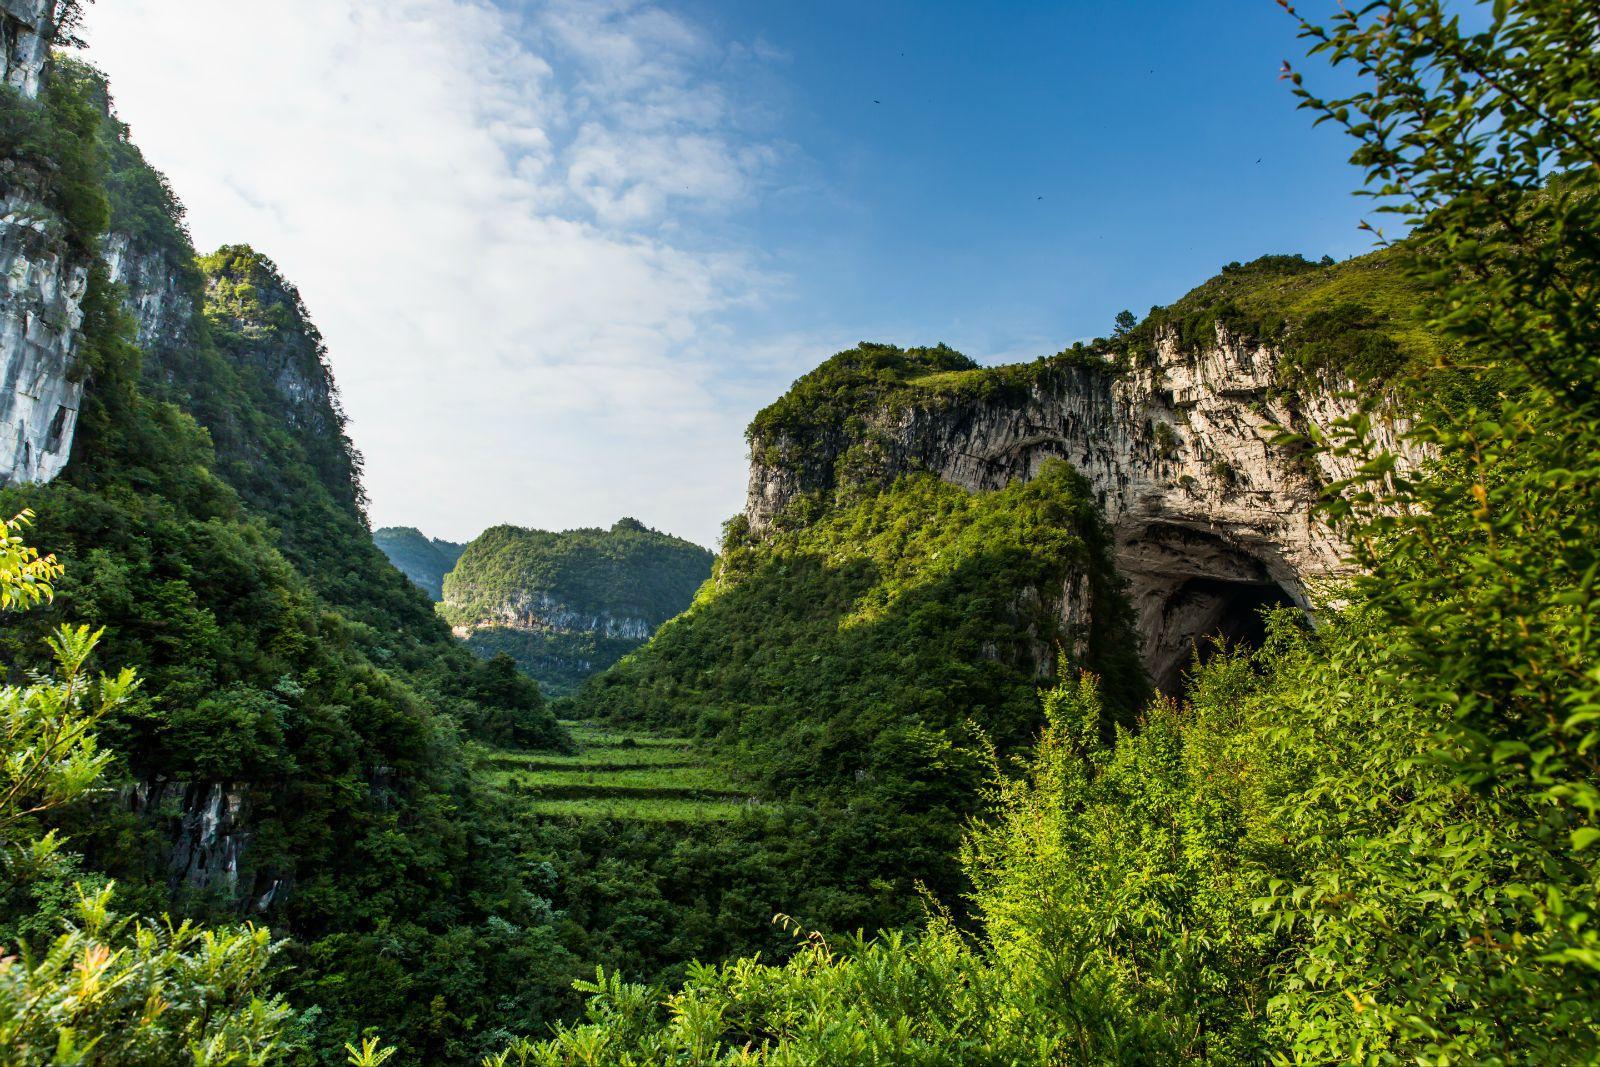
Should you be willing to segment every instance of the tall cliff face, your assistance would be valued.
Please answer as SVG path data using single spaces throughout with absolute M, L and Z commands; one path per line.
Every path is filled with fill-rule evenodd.
M 47 60 L 54 31 L 55 0 L 0 0 L 0 71 L 4 84 L 28 98 L 37 96 L 43 69 Z
M 83 390 L 74 359 L 92 258 L 71 240 L 68 227 L 52 202 L 52 184 L 59 180 L 41 161 L 19 151 L 8 151 L 0 161 L 0 274 L 4 287 L 0 307 L 0 485 L 52 479 L 63 469 L 69 455 Z M 7 127 L 20 135 L 33 125 L 53 28 L 54 0 L 0 0 L 0 52 L 7 116 Z
M 198 310 L 192 279 L 192 258 L 187 262 L 124 231 L 112 231 L 102 241 L 102 256 L 111 282 L 124 288 L 126 309 L 135 326 L 135 340 L 144 354 L 143 369 L 147 376 L 168 385 L 178 384 L 184 353 L 196 345 L 195 322 Z
M 83 381 L 74 363 L 90 269 L 89 258 L 73 249 L 63 237 L 59 224 L 15 168 L 0 163 L 0 272 L 4 287 L 0 308 L 0 485 L 53 479 L 68 461 L 83 391 Z
M 1314 512 L 1320 486 L 1354 474 L 1353 462 L 1322 453 L 1311 457 L 1277 441 L 1284 428 L 1326 430 L 1355 411 L 1351 382 L 1329 380 L 1309 391 L 1282 388 L 1282 349 L 1238 334 L 1218 322 L 1208 343 L 1184 345 L 1174 330 L 1158 331 L 1146 356 L 1122 367 L 1093 354 L 1069 354 L 1022 367 L 934 372 L 912 379 L 891 403 L 857 412 L 823 430 L 809 423 L 798 436 L 776 420 L 758 418 L 751 435 L 752 457 L 745 520 L 757 536 L 786 521 L 808 499 L 830 499 L 864 470 L 879 482 L 921 470 L 975 493 L 1033 477 L 1048 460 L 1064 459 L 1087 478 L 1113 532 L 1115 565 L 1128 580 L 1148 673 L 1159 685 L 1174 687 L 1196 639 L 1212 633 L 1241 637 L 1259 607 L 1288 601 L 1310 610 L 1316 584 L 1342 574 L 1343 545 Z M 1071 589 L 1060 593 L 1063 617 L 1082 613 Z M 1392 444 L 1402 425 L 1378 428 Z

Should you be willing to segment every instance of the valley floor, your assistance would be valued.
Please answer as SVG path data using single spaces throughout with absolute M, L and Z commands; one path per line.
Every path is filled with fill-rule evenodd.
M 564 725 L 579 748 L 571 755 L 501 749 L 489 756 L 490 781 L 504 793 L 509 803 L 530 815 L 655 822 L 699 823 L 730 820 L 757 801 L 707 761 L 688 740 L 631 728 L 624 730 L 582 722 L 566 721 Z

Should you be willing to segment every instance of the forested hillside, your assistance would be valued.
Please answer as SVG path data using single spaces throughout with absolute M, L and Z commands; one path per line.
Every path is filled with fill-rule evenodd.
M 24 1064 L 567 1065 L 744 1064 L 1590 1063 L 1600 1061 L 1600 319 L 1600 10 L 1560 0 L 1505 0 L 1468 25 L 1435 0 L 1363 8 L 1300 27 L 1312 53 L 1353 69 L 1355 96 L 1324 100 L 1284 70 L 1307 113 L 1350 135 L 1378 204 L 1407 236 L 1344 264 L 1277 254 L 1233 264 L 1168 306 L 1116 316 L 1110 336 L 1028 363 L 987 369 L 945 346 L 856 345 L 809 372 L 750 423 L 750 490 L 717 555 L 624 518 L 609 530 L 490 529 L 459 553 L 412 530 L 370 531 L 360 467 L 312 309 L 272 261 L 244 244 L 196 255 L 177 198 L 119 123 L 103 76 L 48 46 L 77 3 L 0 1 L 0 427 L 0 661 L 0 1062 Z M 440 583 L 443 606 L 393 563 Z
M 413 527 L 385 527 L 373 531 L 373 541 L 395 567 L 436 602 L 442 599 L 442 584 L 444 575 L 453 568 L 465 545 L 428 537 Z
M 32 130 L 6 181 L 41 172 L 46 206 L 89 249 L 102 242 L 107 256 L 90 261 L 77 359 L 86 384 L 69 464 L 53 483 L 4 489 L 0 509 L 37 513 L 27 538 L 64 566 L 52 602 L 7 623 L 2 644 L 12 680 L 49 661 L 43 637 L 62 620 L 105 626 L 95 662 L 138 672 L 139 688 L 97 724 L 111 786 L 51 816 L 83 858 L 33 880 L 11 866 L 2 922 L 6 941 L 49 934 L 69 909 L 74 881 L 95 887 L 114 877 L 119 908 L 153 915 L 168 908 L 225 922 L 251 918 L 290 939 L 271 967 L 295 1012 L 288 1047 L 312 1063 L 375 1022 L 423 1059 L 466 1057 L 468 1034 L 494 1017 L 530 1026 L 548 990 L 506 999 L 519 946 L 541 938 L 538 907 L 503 837 L 493 833 L 498 813 L 472 775 L 471 737 L 552 747 L 565 743 L 536 688 L 505 665 L 481 661 L 456 645 L 428 602 L 373 547 L 363 512 L 358 459 L 346 438 L 321 345 L 295 293 L 263 257 L 239 247 L 198 259 L 188 247 L 177 202 L 106 111 L 106 88 L 95 73 L 59 56 L 46 70 L 38 102 L 4 90 L 6 126 Z M 497 960 L 451 977 L 461 953 Z M 497 1016 L 471 1005 L 498 1003 Z
M 509 526 L 494 526 L 468 544 L 443 582 L 442 614 L 480 655 L 507 654 L 550 695 L 566 695 L 648 639 L 660 625 L 683 610 L 710 573 L 713 555 L 699 546 L 624 517 L 608 529 L 577 529 L 557 533 Z

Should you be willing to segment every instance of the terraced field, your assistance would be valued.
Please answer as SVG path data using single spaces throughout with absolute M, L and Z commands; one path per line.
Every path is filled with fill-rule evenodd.
M 732 819 L 753 803 L 746 791 L 699 757 L 688 740 L 640 731 L 624 731 L 577 722 L 563 722 L 579 748 L 572 755 L 499 750 L 488 759 L 492 780 L 529 815 L 669 822 L 705 822 Z

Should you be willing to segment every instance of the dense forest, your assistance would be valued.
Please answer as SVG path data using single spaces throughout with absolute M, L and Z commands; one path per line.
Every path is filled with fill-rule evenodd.
M 322 343 L 300 295 L 268 258 L 243 245 L 196 256 L 176 197 L 130 141 L 98 72 L 57 52 L 36 97 L 0 87 L 0 197 L 85 278 L 74 373 L 84 387 L 68 464 L 53 481 L 0 488 L 0 663 L 0 1061 L 23 1064 L 533 1064 L 1586 1063 L 1600 1058 L 1600 746 L 1600 499 L 1600 11 L 1560 0 L 1504 0 L 1466 26 L 1435 0 L 1411 0 L 1300 23 L 1311 56 L 1355 75 L 1348 97 L 1324 98 L 1294 66 L 1284 74 L 1310 118 L 1346 131 L 1376 204 L 1407 236 L 1342 264 L 1277 255 L 1234 264 L 1167 307 L 1118 316 L 1111 337 L 1026 364 L 986 369 L 945 346 L 857 345 L 809 373 L 751 423 L 752 461 L 766 480 L 711 554 L 635 523 L 558 535 L 497 526 L 436 572 L 453 546 L 369 530 L 361 474 Z M 1336 579 L 1261 615 L 1249 644 L 1198 643 L 1178 689 L 1154 690 L 1140 654 L 1147 614 L 1104 489 L 1128 474 L 1054 456 L 973 460 L 970 486 L 918 442 L 977 441 L 979 404 L 1011 411 L 1093 386 L 1095 399 L 1139 393 L 1164 414 L 1200 387 L 1169 372 L 1174 351 L 1191 365 L 1270 354 L 1271 384 L 1238 401 L 1238 423 L 1286 412 L 1271 441 L 1345 555 Z M 613 665 L 532 681 L 513 655 L 476 656 L 449 627 L 556 617 L 628 621 Z M 1207 426 L 1140 410 L 1136 426 L 1089 426 L 1155 473 L 1200 472 L 1171 493 L 1233 515 L 1262 494 L 1203 441 Z M 401 567 L 440 577 L 444 613 Z M 904 436 L 943 418 L 941 437 Z
M 506 653 L 551 696 L 565 696 L 643 643 L 663 623 L 683 610 L 710 573 L 713 555 L 696 544 L 649 528 L 633 518 L 622 518 L 609 529 L 587 528 L 553 532 L 502 525 L 487 529 L 465 547 L 443 581 L 441 614 L 465 636 L 467 647 L 485 657 Z

